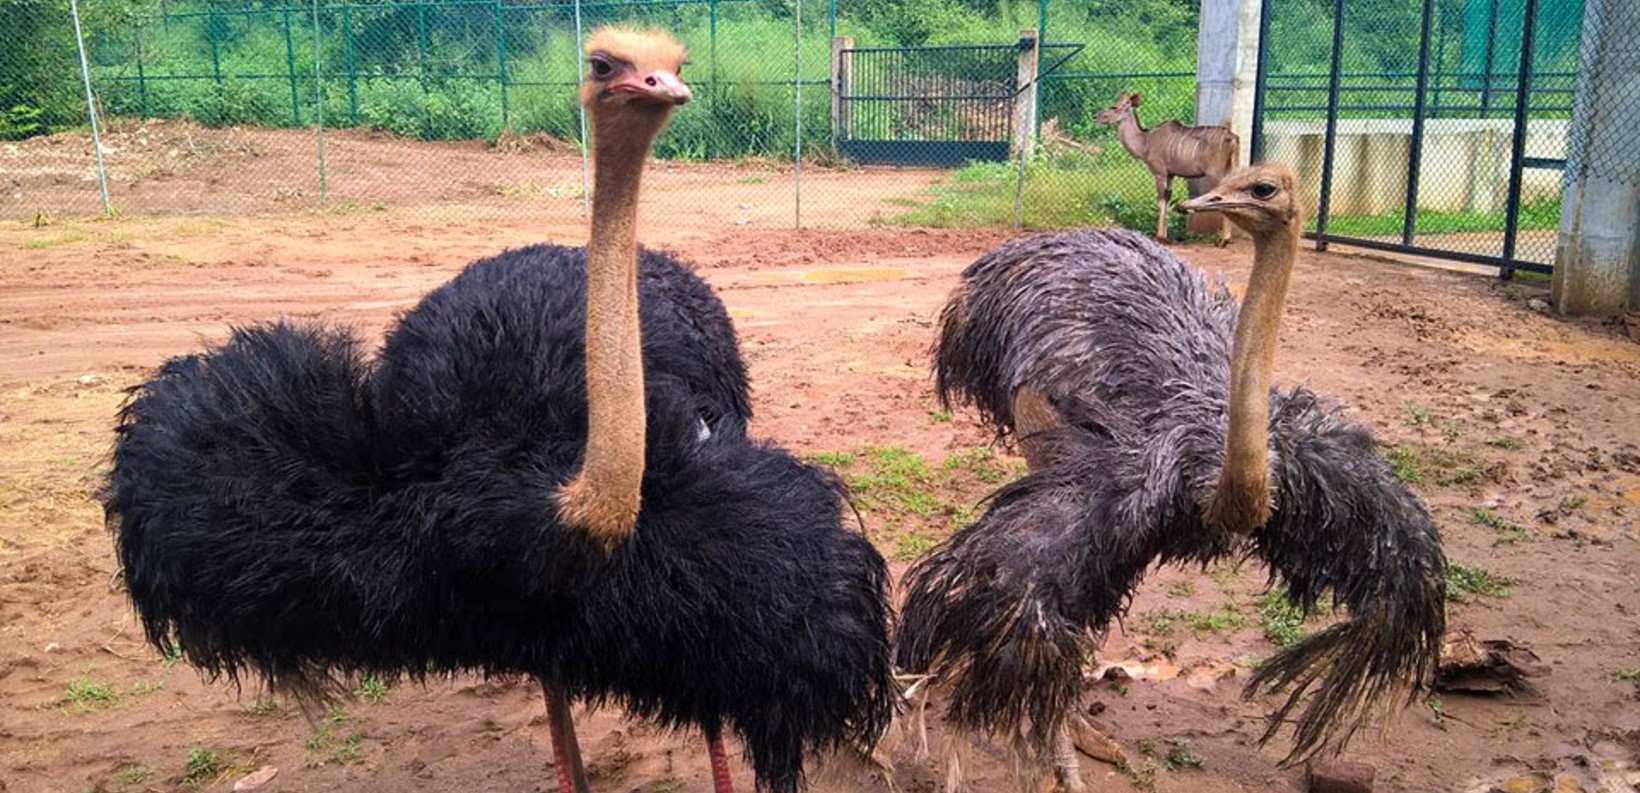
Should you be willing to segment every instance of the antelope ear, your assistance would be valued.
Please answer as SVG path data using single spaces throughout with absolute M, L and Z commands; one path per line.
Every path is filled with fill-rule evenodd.
M 1140 93 L 1136 92 L 1130 95 L 1130 103 L 1133 107 L 1137 107 L 1141 105 L 1142 97 Z

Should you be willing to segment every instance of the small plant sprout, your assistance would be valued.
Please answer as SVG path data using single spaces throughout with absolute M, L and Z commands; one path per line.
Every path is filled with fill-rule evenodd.
M 1478 508 L 1473 511 L 1472 516 L 1476 522 L 1493 530 L 1498 536 L 1495 544 L 1501 545 L 1514 544 L 1526 539 L 1528 535 L 1524 528 L 1504 518 L 1489 508 Z
M 1412 402 L 1407 402 L 1403 404 L 1404 418 L 1404 423 L 1409 426 L 1421 426 L 1428 425 L 1431 419 L 1429 408 Z
M 1475 595 L 1494 598 L 1509 598 L 1512 594 L 1510 587 L 1522 582 L 1498 575 L 1477 566 L 1472 566 L 1450 560 L 1446 570 L 1447 596 L 1450 601 L 1461 603 L 1469 602 L 1469 596 Z
M 390 686 L 379 678 L 372 676 L 363 679 L 357 692 L 358 698 L 372 705 L 381 704 L 386 698 L 390 690 Z
M 1193 750 L 1188 742 L 1182 739 L 1170 739 L 1168 751 L 1162 760 L 1164 768 L 1171 772 L 1175 772 L 1188 768 L 1201 768 L 1204 762 L 1204 758 Z
M 226 759 L 222 752 L 202 746 L 196 745 L 189 749 L 183 774 L 179 780 L 181 786 L 189 790 L 201 790 L 215 782 L 227 769 Z

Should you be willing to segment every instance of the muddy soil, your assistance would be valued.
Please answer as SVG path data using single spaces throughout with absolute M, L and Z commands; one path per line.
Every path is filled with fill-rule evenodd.
M 221 339 L 229 326 L 294 315 L 347 324 L 375 339 L 393 316 L 476 257 L 534 240 L 578 241 L 584 222 L 571 211 L 545 224 L 519 213 L 456 221 L 393 208 L 236 219 L 155 218 L 0 227 L 0 791 L 224 790 L 264 765 L 278 768 L 266 791 L 548 791 L 554 780 L 539 692 L 526 682 L 467 678 L 365 690 L 339 710 L 311 721 L 286 702 L 261 698 L 255 683 L 212 682 L 146 647 L 122 593 L 108 535 L 92 502 L 122 392 L 165 358 Z M 1539 286 L 1408 267 L 1374 259 L 1305 252 L 1298 266 L 1277 375 L 1340 397 L 1400 460 L 1441 523 L 1450 558 L 1510 582 L 1451 604 L 1451 621 L 1480 635 L 1529 645 L 1550 668 L 1527 692 L 1498 698 L 1451 694 L 1415 701 L 1382 732 L 1360 736 L 1346 758 L 1376 766 L 1379 791 L 1447 791 L 1567 781 L 1564 790 L 1632 790 L 1640 729 L 1640 399 L 1640 348 L 1616 326 L 1548 317 L 1528 307 Z M 926 361 L 934 317 L 962 267 L 1007 234 L 867 229 L 797 232 L 736 225 L 733 205 L 702 223 L 668 224 L 665 192 L 646 205 L 645 239 L 691 258 L 732 309 L 751 365 L 760 434 L 834 465 L 861 488 L 865 525 L 898 569 L 966 519 L 989 487 L 1019 469 L 1010 449 L 994 449 L 970 412 L 942 413 L 932 396 Z M 1103 645 L 1100 661 L 1128 663 L 1129 680 L 1089 683 L 1086 702 L 1132 758 L 1126 770 L 1084 759 L 1084 776 L 1094 791 L 1302 791 L 1303 770 L 1278 767 L 1284 745 L 1256 746 L 1269 701 L 1239 696 L 1248 667 L 1273 649 L 1258 605 L 1265 572 L 1249 567 L 1157 571 L 1139 592 L 1129 619 Z M 577 717 L 597 790 L 697 793 L 711 789 L 701 738 L 667 733 L 602 712 Z M 936 759 L 917 758 L 908 739 L 893 750 L 895 790 L 935 791 L 939 750 L 950 737 L 935 718 L 929 726 Z M 1250 254 L 1241 242 L 1228 249 L 1181 247 L 1185 258 L 1240 285 Z M 972 771 L 978 791 L 1013 790 L 1003 744 L 985 744 Z M 889 791 L 889 784 L 838 762 L 815 780 L 820 791 Z M 927 491 L 938 508 L 906 507 L 895 487 Z M 904 484 L 875 475 L 893 467 Z

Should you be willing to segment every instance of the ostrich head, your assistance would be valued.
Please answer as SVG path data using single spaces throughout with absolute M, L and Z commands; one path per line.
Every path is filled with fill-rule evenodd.
M 1296 232 L 1300 224 L 1300 214 L 1295 190 L 1296 176 L 1286 165 L 1271 163 L 1251 166 L 1227 175 L 1210 192 L 1180 204 L 1185 211 L 1216 211 L 1224 214 L 1232 222 L 1253 236 Z
M 651 128 L 657 134 L 674 108 L 689 102 L 693 94 L 678 76 L 687 56 L 684 47 L 668 34 L 652 31 L 641 31 L 618 28 L 604 28 L 594 32 L 585 45 L 588 70 L 580 88 L 580 101 L 604 128 Z
M 1093 119 L 1098 123 L 1107 124 L 1115 124 L 1124 116 L 1130 113 L 1141 104 L 1142 98 L 1140 93 L 1125 93 L 1119 95 L 1112 105 L 1098 112 Z

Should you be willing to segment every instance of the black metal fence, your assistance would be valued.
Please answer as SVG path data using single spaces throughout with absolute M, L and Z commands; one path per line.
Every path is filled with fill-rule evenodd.
M 1553 262 L 1560 219 L 1562 182 L 1577 75 L 1583 0 L 1428 0 L 1392 3 L 1375 0 L 1266 0 L 1257 95 L 1255 156 L 1288 162 L 1312 186 L 1310 235 L 1322 247 L 1337 242 L 1496 266 L 1506 278 L 1516 270 L 1548 272 Z

